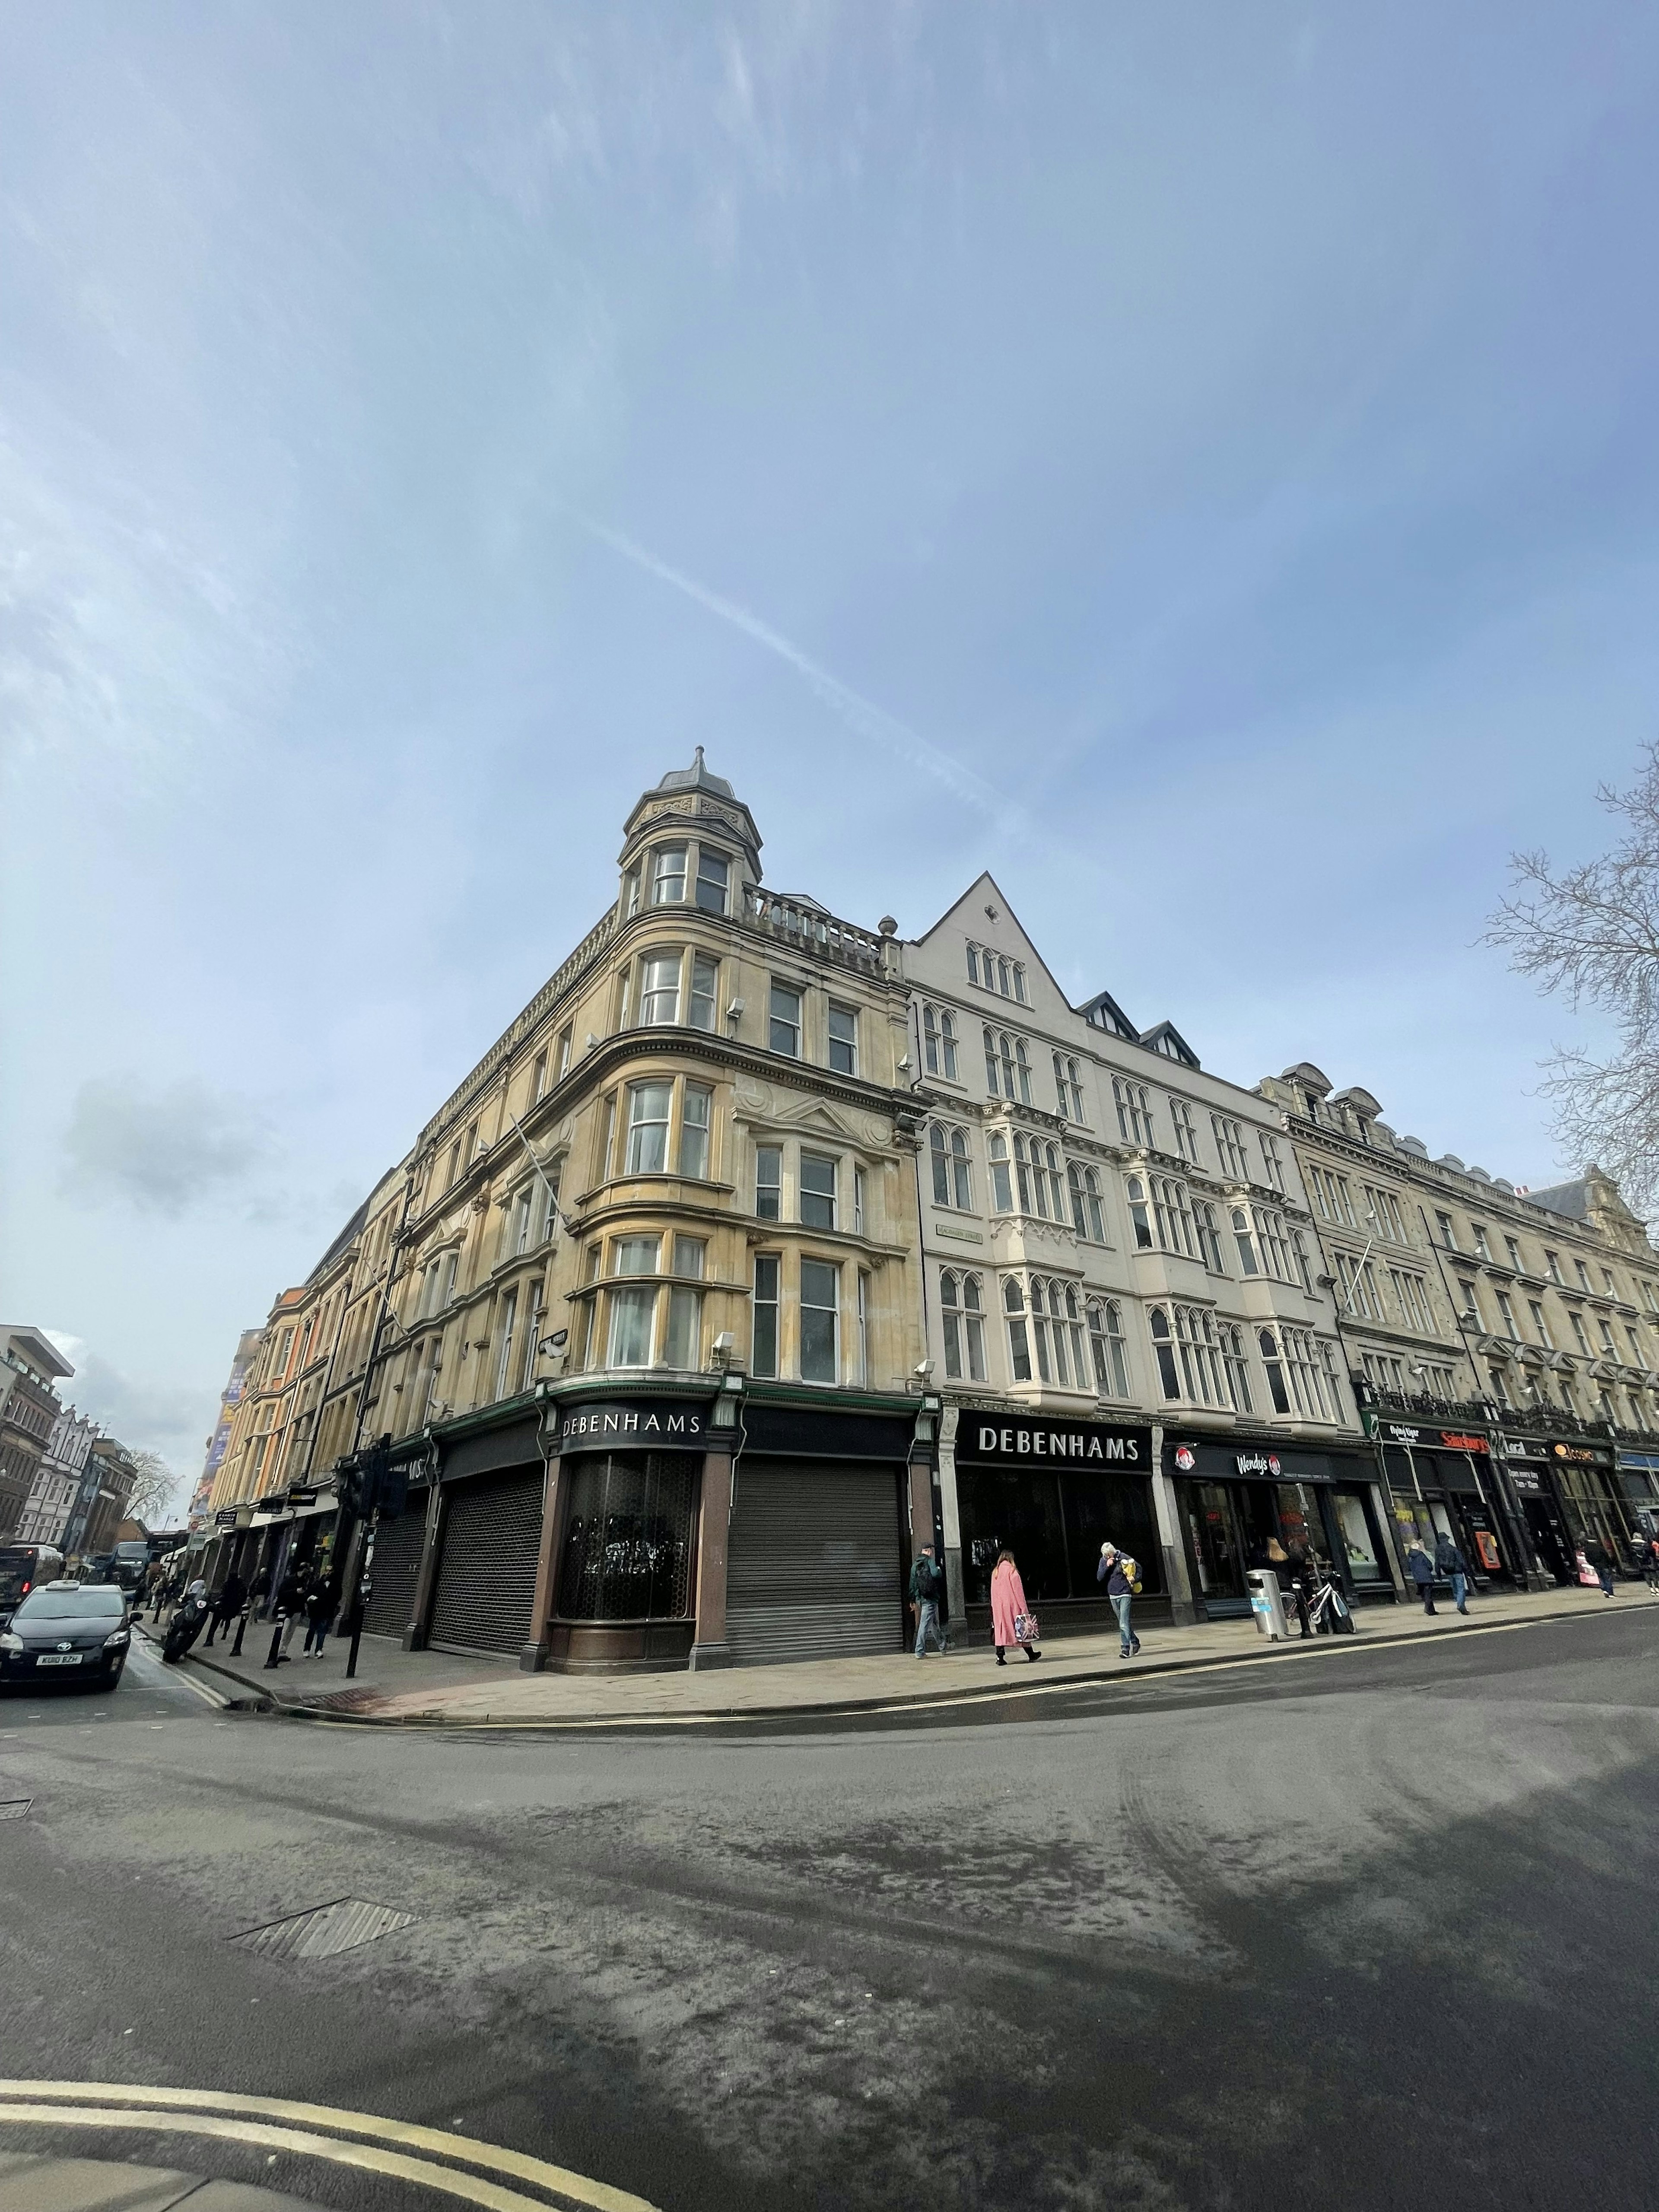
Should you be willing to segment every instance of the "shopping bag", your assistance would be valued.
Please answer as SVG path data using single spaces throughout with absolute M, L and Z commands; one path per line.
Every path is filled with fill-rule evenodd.
M 1014 1624 L 1014 1635 L 1016 1643 L 1020 1645 L 1036 1645 L 1039 1640 L 1038 1621 L 1035 1613 L 1023 1613 L 1016 1614 Z

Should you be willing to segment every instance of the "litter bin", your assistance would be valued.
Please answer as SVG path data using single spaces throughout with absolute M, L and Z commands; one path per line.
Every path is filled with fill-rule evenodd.
M 1250 1604 L 1258 1632 L 1271 1640 L 1285 1640 L 1290 1633 L 1280 1583 L 1272 1569 L 1248 1571 L 1247 1580 Z

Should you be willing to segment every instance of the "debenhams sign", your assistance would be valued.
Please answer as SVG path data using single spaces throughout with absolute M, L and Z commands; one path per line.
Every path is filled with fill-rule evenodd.
M 560 1440 L 562 1448 L 591 1450 L 608 1446 L 703 1449 L 708 1406 L 703 1402 L 667 1400 L 645 1400 L 637 1401 L 589 1404 L 567 1409 L 561 1419 Z
M 1150 1464 L 1150 1430 L 1113 1427 L 1094 1423 L 1051 1423 L 1017 1425 L 966 1412 L 961 1417 L 956 1447 L 957 1459 L 1008 1462 L 1042 1460 L 1076 1465 L 1117 1465 L 1145 1468 Z

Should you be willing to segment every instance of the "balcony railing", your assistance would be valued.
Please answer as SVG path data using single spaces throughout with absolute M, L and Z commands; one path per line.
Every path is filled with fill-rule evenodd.
M 1415 1423 L 1452 1428 L 1492 1425 L 1495 1415 L 1502 1410 L 1483 1401 L 1443 1400 L 1427 1394 L 1380 1391 L 1372 1387 L 1370 1408 L 1381 1419 L 1402 1419 Z
M 740 918 L 744 925 L 803 952 L 811 953 L 868 975 L 878 975 L 882 969 L 882 938 L 814 908 L 752 886 L 744 892 Z

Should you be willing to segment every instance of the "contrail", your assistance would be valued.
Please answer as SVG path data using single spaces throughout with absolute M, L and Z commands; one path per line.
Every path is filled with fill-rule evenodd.
M 742 606 L 714 592 L 621 533 L 567 506 L 565 509 L 583 528 L 620 556 L 678 591 L 788 664 L 848 726 L 870 743 L 897 750 L 965 803 L 991 819 L 1006 835 L 1024 836 L 1026 826 L 1024 813 L 983 779 L 940 748 L 822 668 L 798 647 Z

